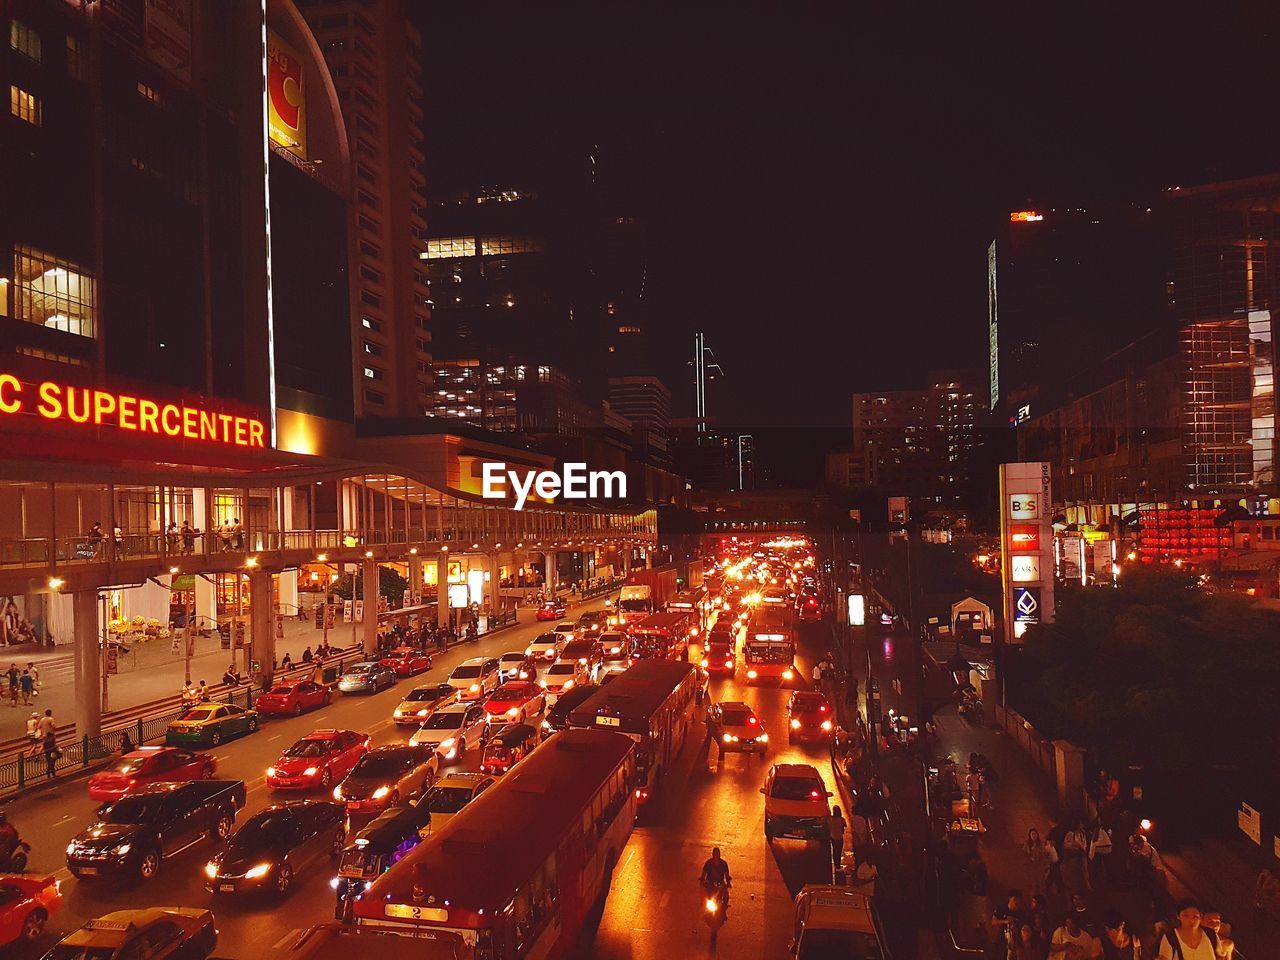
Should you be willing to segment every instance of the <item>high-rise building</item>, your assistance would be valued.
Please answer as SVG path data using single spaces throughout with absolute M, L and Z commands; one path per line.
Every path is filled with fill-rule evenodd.
M 0 82 L 9 91 L 7 112 L 0 119 L 0 167 L 10 188 L 0 214 L 0 353 L 15 375 L 118 386 L 126 394 L 169 396 L 192 392 L 251 405 L 288 437 L 301 417 L 350 421 L 351 396 L 347 278 L 347 148 L 332 83 L 306 26 L 289 0 L 270 0 L 267 10 L 271 121 L 263 127 L 262 13 L 257 5 L 176 5 L 15 2 L 5 6 Z
M 352 344 L 357 416 L 409 416 L 421 413 L 421 400 L 432 381 L 427 365 L 432 358 L 430 292 L 418 255 L 425 249 L 426 219 L 423 129 L 422 46 L 419 32 L 405 16 L 402 0 L 297 0 L 330 69 L 340 101 L 350 147 L 353 221 L 350 249 Z
M 659 462 L 667 462 L 670 458 L 671 420 L 671 393 L 657 377 L 634 376 L 608 379 L 608 399 L 610 407 L 632 423 L 637 452 Z
M 854 394 L 853 398 L 853 447 L 848 469 L 861 472 L 848 478 L 852 487 L 878 490 L 885 493 L 927 500 L 946 506 L 964 505 L 972 492 L 975 457 L 982 439 L 981 428 L 986 418 L 986 406 L 979 384 L 982 378 L 974 371 L 940 371 L 931 373 L 926 388 Z

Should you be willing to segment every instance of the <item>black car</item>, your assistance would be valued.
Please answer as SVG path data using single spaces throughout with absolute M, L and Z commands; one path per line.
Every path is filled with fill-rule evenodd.
M 601 630 L 603 630 L 607 622 L 605 611 L 589 611 L 583 613 L 578 620 L 578 626 L 579 630 L 587 634 L 591 634 L 598 635 Z
M 244 781 L 202 780 L 182 783 L 167 782 L 151 784 L 98 808 L 98 822 L 74 837 L 66 852 L 68 870 L 79 879 L 131 874 L 143 880 L 151 880 L 158 871 L 162 861 L 180 853 L 204 839 L 224 840 L 232 834 L 237 810 L 243 808 L 246 795 Z
M 596 685 L 585 684 L 572 688 L 558 697 L 554 705 L 547 712 L 541 724 L 545 735 L 566 729 L 570 713 L 600 688 Z
M 284 895 L 291 886 L 296 872 L 320 857 L 337 856 L 342 852 L 346 833 L 346 813 L 344 804 L 320 800 L 304 800 L 271 806 L 248 819 L 232 837 L 227 847 L 206 865 L 206 890 L 215 894 L 263 891 Z
M 421 803 L 415 806 L 396 807 L 386 810 L 362 829 L 342 852 L 337 874 L 332 884 L 336 892 L 335 918 L 348 919 L 356 897 L 370 884 L 421 842 L 430 832 L 432 813 L 429 803 Z

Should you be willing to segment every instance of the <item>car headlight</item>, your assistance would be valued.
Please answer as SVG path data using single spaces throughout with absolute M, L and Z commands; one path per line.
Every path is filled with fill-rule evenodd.
M 388 796 L 391 791 L 389 786 L 384 785 L 376 789 L 372 795 L 372 799 L 379 800 Z
M 799 729 L 801 726 L 801 720 L 793 718 L 790 722 L 791 729 Z
M 212 860 L 206 864 L 205 871 L 206 875 L 210 878 L 216 878 L 218 871 L 217 865 Z
M 621 648 L 619 646 L 615 646 L 610 649 L 610 654 L 618 654 L 621 652 Z
M 336 877 L 331 878 L 330 885 L 332 890 L 337 890 L 339 886 L 340 882 L 340 877 L 334 876 Z
M 733 742 L 734 738 L 729 734 L 724 734 L 722 737 L 722 741 L 725 743 L 729 743 Z
M 567 690 L 573 687 L 575 683 L 574 679 L 570 679 L 565 681 L 562 688 L 563 690 Z
M 312 777 L 316 776 L 319 772 L 319 768 L 312 766 L 314 767 L 309 767 L 304 770 L 304 776 L 308 777 Z
M 444 749 L 446 750 L 452 748 L 456 743 L 456 738 L 450 737 L 440 742 L 439 749 Z
M 824 720 L 821 724 L 821 729 L 825 731 L 830 731 L 832 728 L 832 722 L 829 720 Z
M 274 777 L 277 771 L 274 766 L 269 766 L 266 771 L 266 777 Z
M 404 712 L 398 708 L 394 712 L 394 718 L 400 718 L 404 716 Z
M 66 855 L 71 856 L 75 854 L 77 849 L 77 845 L 74 841 L 67 846 L 66 851 Z
M 544 689 L 547 688 L 547 682 L 544 678 L 539 681 L 540 686 Z
M 419 717 L 425 717 L 429 714 L 429 709 L 424 708 L 419 710 L 416 715 Z
M 122 856 L 127 855 L 131 848 L 131 843 L 123 843 L 113 848 L 112 853 L 118 856 Z
M 342 787 L 343 786 L 339 785 L 334 788 L 333 793 L 334 798 L 339 801 L 343 800 L 343 792 Z
M 480 689 L 480 685 L 474 683 L 469 686 L 469 692 L 478 692 Z
M 792 680 L 794 675 L 793 671 L 789 670 L 785 670 L 782 675 L 785 680 Z
M 525 652 L 525 656 L 529 656 L 533 654 L 533 650 L 532 646 L 526 648 Z
M 701 660 L 701 666 L 706 669 L 709 665 L 709 660 L 705 658 Z
M 506 715 L 509 717 L 514 717 L 518 715 L 519 711 L 517 707 L 513 707 L 506 711 Z
M 747 672 L 748 679 L 755 679 L 758 677 L 758 673 L 754 669 Z
M 259 864 L 249 869 L 245 875 L 245 879 L 256 879 L 265 876 L 271 869 L 271 864 Z
M 758 742 L 768 742 L 769 737 L 767 733 L 762 732 L 757 738 Z
M 725 665 L 725 669 L 733 669 L 733 660 L 726 660 Z

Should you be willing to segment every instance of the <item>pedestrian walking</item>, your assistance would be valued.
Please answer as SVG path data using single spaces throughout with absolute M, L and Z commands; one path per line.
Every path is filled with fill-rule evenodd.
M 1050 853 L 1051 845 L 1042 839 L 1037 828 L 1029 828 L 1024 847 L 1024 853 L 1027 861 L 1029 872 L 1026 888 L 1033 894 L 1040 894 L 1045 889 L 1050 860 Z
M 866 815 L 855 807 L 850 817 L 849 824 L 849 832 L 855 858 L 859 861 L 869 858 L 872 848 L 872 838 L 870 824 Z
M 40 682 L 40 674 L 35 662 L 29 662 L 27 666 L 27 670 L 30 674 L 32 678 L 33 688 L 33 696 L 39 696 L 41 687 Z
M 1111 833 L 1102 822 L 1098 822 L 1093 831 L 1088 850 L 1088 863 L 1091 882 L 1095 886 L 1109 879 L 1111 874 L 1110 861 L 1113 850 L 1113 843 Z
M 831 849 L 833 877 L 833 882 L 837 882 L 837 874 L 841 867 L 844 845 L 844 839 L 847 826 L 839 806 L 832 806 L 828 821 L 828 833 Z
M 816 692 L 822 692 L 823 686 L 823 667 L 821 661 L 815 663 L 812 669 L 811 676 L 813 688 Z
M 34 681 L 30 674 L 29 670 L 24 670 L 20 677 L 20 687 L 24 705 L 30 705 L 34 687 Z
M 1069 893 L 1084 893 L 1090 888 L 1087 868 L 1087 854 L 1089 846 L 1089 833 L 1082 821 L 1077 821 L 1076 825 L 1065 833 L 1063 840 L 1063 877 Z
M 52 709 L 45 709 L 43 716 L 39 719 L 38 726 L 38 731 L 41 738 L 56 733 L 56 723 L 54 719 Z
M 20 685 L 20 673 L 17 668 L 16 663 L 11 663 L 10 667 L 6 673 L 8 681 L 11 707 L 17 707 Z
M 56 734 L 51 731 L 44 736 L 42 743 L 42 748 L 46 763 L 46 771 L 47 779 L 54 779 L 56 772 L 56 765 L 62 754 L 57 744 Z

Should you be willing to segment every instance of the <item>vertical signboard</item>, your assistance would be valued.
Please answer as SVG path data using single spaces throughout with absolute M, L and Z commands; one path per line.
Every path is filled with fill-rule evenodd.
M 268 32 L 267 46 L 268 60 L 267 64 L 269 117 L 268 125 L 270 140 L 303 159 L 307 158 L 304 76 L 302 62 L 296 51 L 273 32 Z
M 997 407 L 999 399 L 999 351 L 997 309 L 997 253 L 996 240 L 989 245 L 987 258 L 989 327 L 989 371 L 990 405 L 993 410 Z
M 1029 625 L 1050 620 L 1053 614 L 1054 573 L 1051 484 L 1048 463 L 1006 463 L 1000 466 L 1001 543 L 1002 555 L 1001 573 L 1006 643 L 1020 643 Z

